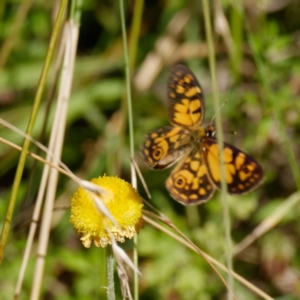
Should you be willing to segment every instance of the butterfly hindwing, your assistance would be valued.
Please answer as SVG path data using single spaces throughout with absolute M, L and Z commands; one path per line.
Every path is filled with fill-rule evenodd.
M 204 105 L 204 100 L 202 91 L 201 87 L 193 73 L 186 67 L 182 65 L 177 65 L 172 68 L 172 72 L 171 77 L 169 81 L 168 96 L 169 106 L 169 119 L 172 124 L 175 125 L 187 128 L 191 128 L 196 126 L 200 127 L 203 123 L 205 110 Z
M 235 147 L 224 142 L 223 152 L 223 156 L 225 171 L 225 179 L 227 183 L 227 189 L 230 194 L 242 194 L 252 190 L 258 185 L 259 185 L 263 178 L 263 171 L 260 165 L 251 157 Z M 219 190 L 221 186 L 221 175 L 219 155 L 219 148 L 216 138 L 204 137 L 202 143 L 202 152 L 208 171 L 211 180 Z
M 154 169 L 163 169 L 169 167 L 180 159 L 186 152 L 190 146 L 190 133 L 186 129 L 178 127 L 169 126 L 165 126 L 151 132 L 147 137 L 142 147 L 141 152 L 145 160 L 150 167 Z
M 214 192 L 215 188 L 210 181 L 208 176 L 208 172 L 204 162 L 203 158 L 200 153 L 196 148 L 193 148 L 192 152 L 185 158 L 178 165 L 171 173 L 166 182 L 166 186 L 171 196 L 177 201 L 185 205 L 194 205 L 205 202 L 211 198 Z

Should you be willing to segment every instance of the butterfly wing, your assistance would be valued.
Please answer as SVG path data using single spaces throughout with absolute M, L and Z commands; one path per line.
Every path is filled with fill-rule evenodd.
M 168 94 L 169 108 L 169 119 L 171 124 L 187 128 L 200 127 L 203 123 L 205 110 L 204 103 L 204 99 L 201 87 L 194 74 L 186 67 L 182 65 L 175 65 L 172 69 L 172 73 L 169 82 Z
M 263 171 L 261 167 L 254 159 L 235 147 L 224 142 L 223 157 L 225 169 L 225 177 L 227 184 L 228 192 L 231 194 L 242 194 L 252 190 L 260 184 L 263 178 Z M 209 137 L 204 137 L 202 140 L 202 152 L 209 175 L 210 179 L 219 190 L 221 186 L 221 175 L 219 155 L 219 147 L 216 139 Z
M 196 205 L 208 201 L 212 196 L 214 192 L 215 188 L 210 181 L 208 176 L 208 172 L 204 162 L 203 158 L 200 153 L 195 147 L 183 160 L 171 173 L 166 182 L 166 186 L 170 194 L 174 199 L 182 204 L 187 205 Z
M 142 155 L 145 161 L 151 168 L 156 169 L 163 169 L 169 167 L 175 163 L 187 152 L 190 147 L 190 132 L 184 128 L 168 126 L 164 126 L 151 132 L 146 138 L 141 150 Z

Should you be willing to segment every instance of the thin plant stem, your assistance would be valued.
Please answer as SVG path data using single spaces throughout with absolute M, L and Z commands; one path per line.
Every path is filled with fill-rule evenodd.
M 33 240 L 37 227 L 37 223 L 39 219 L 42 202 L 44 195 L 45 191 L 50 170 L 49 166 L 44 168 L 43 176 L 42 177 L 39 192 L 36 203 L 31 224 L 27 241 L 23 259 L 20 272 L 19 273 L 18 279 L 15 291 L 15 298 L 13 299 L 18 299 L 21 289 L 24 277 L 24 275 L 28 261 L 32 246 Z M 71 29 L 72 25 L 68 26 L 65 26 L 63 42 L 60 46 L 60 51 L 62 55 L 65 50 L 65 42 L 67 34 L 67 28 Z M 47 155 L 47 161 L 51 160 L 51 156 Z M 59 62 L 57 66 L 60 70 L 60 59 L 58 58 Z M 65 173 L 65 170 L 59 170 L 60 173 Z M 81 19 L 76 20 L 79 22 Z M 75 42 L 77 39 L 75 36 Z M 56 136 L 55 138 L 55 144 L 56 142 Z M 53 164 L 50 165 L 54 166 Z M 77 41 L 76 44 L 77 46 Z
M 109 246 L 106 249 L 106 265 L 107 283 L 107 300 L 115 300 L 114 278 L 114 258 L 112 248 L 113 247 Z
M 132 104 L 130 76 L 130 72 L 128 51 L 125 19 L 124 4 L 124 0 L 119 0 L 120 8 L 120 12 L 122 32 L 123 43 L 124 53 L 125 71 L 126 79 L 127 101 L 127 107 L 129 127 L 130 148 L 131 168 L 131 183 L 134 188 L 137 188 L 137 182 L 135 169 L 132 160 L 134 157 L 134 140 L 133 121 Z M 141 21 L 142 10 L 143 6 L 139 6 L 135 11 L 139 15 L 135 17 L 136 19 L 132 27 L 137 27 L 131 31 L 134 32 L 134 39 L 131 43 L 131 50 L 136 49 L 137 40 L 139 35 L 138 26 L 140 27 Z M 138 268 L 138 256 L 137 247 L 138 239 L 135 235 L 134 240 L 133 258 L 134 257 L 135 270 L 139 269 Z M 134 299 L 138 299 L 139 290 L 138 289 L 138 273 L 134 270 Z M 131 58 L 131 66 L 133 67 L 135 62 L 136 50 Z
M 54 27 L 52 33 L 46 57 L 45 62 L 39 82 L 37 92 L 35 97 L 33 106 L 28 126 L 26 131 L 27 135 L 31 135 L 39 108 L 43 93 L 46 82 L 47 75 L 49 70 L 55 47 L 62 21 L 66 6 L 68 1 L 66 0 L 62 0 L 59 9 Z M 0 248 L 0 265 L 3 258 L 5 245 L 6 243 L 10 227 L 11 221 L 15 206 L 20 183 L 24 168 L 28 149 L 30 144 L 29 140 L 25 139 L 23 145 L 23 149 L 21 153 L 15 177 L 13 184 L 12 192 L 9 203 L 8 208 L 5 219 L 4 225 L 1 233 Z
M 138 269 L 138 262 L 139 264 L 138 257 L 138 237 L 139 236 L 135 235 L 133 241 L 133 262 L 135 266 L 135 269 Z M 139 281 L 138 274 L 135 270 L 134 273 L 134 299 L 137 300 L 139 299 L 139 287 L 138 285 Z
M 79 27 L 70 20 L 70 21 L 66 23 L 65 30 L 66 45 L 60 85 L 58 95 L 58 101 L 55 114 L 55 117 L 52 129 L 49 148 L 54 154 L 53 163 L 58 165 L 63 146 L 64 134 L 66 123 L 68 107 L 72 83 L 74 66 L 78 39 Z M 55 169 L 50 169 L 49 176 L 47 183 L 47 190 L 45 196 L 45 201 L 39 237 L 39 241 L 37 251 L 37 257 L 34 274 L 34 280 L 30 300 L 38 300 L 42 281 L 45 262 L 51 226 L 51 223 L 59 172 Z
M 219 101 L 219 94 L 216 75 L 215 53 L 211 23 L 209 5 L 207 0 L 202 0 L 204 17 L 205 23 L 206 34 L 209 52 L 209 61 L 212 84 L 212 91 L 214 103 L 215 112 L 216 128 L 218 134 L 217 137 L 219 150 L 219 154 L 221 175 L 221 201 L 223 209 L 223 217 L 225 233 L 226 261 L 227 267 L 230 272 L 229 272 L 227 277 L 229 290 L 227 295 L 229 300 L 233 299 L 233 277 L 231 272 L 233 268 L 232 265 L 232 250 L 230 226 L 230 217 L 228 203 L 226 198 L 227 190 L 227 185 L 225 179 L 225 169 L 223 155 L 221 155 L 223 152 L 223 137 L 222 126 L 221 113 Z
M 81 19 L 82 11 L 83 0 L 75 0 L 71 1 L 70 15 L 70 19 L 72 19 L 74 23 L 74 24 L 79 25 L 81 23 Z
M 14 294 L 14 300 L 20 299 L 19 298 L 23 282 L 31 251 L 32 251 L 32 246 L 36 232 L 38 222 L 40 217 L 40 213 L 42 205 L 48 178 L 50 170 L 50 166 L 47 162 L 51 161 L 51 157 L 48 153 L 46 160 L 44 163 L 44 167 L 42 177 L 39 186 L 39 190 L 35 204 L 32 218 L 24 252 L 22 262 L 18 276 Z M 60 43 L 60 51 L 58 51 L 63 53 L 65 46 L 65 39 L 62 39 L 62 43 Z M 57 59 L 60 61 L 57 64 L 57 69 L 61 70 L 61 65 L 58 64 L 61 63 L 58 55 Z M 32 157 L 37 158 L 33 153 Z M 40 150 L 42 149 L 37 148 Z
M 128 114 L 129 129 L 130 143 L 130 155 L 133 159 L 134 155 L 134 143 L 133 124 L 132 103 L 131 94 L 130 73 L 129 67 L 128 50 L 127 42 L 126 29 L 125 19 L 124 12 L 124 1 L 120 0 L 119 0 L 120 6 L 121 25 L 122 29 L 123 46 L 124 50 L 125 75 L 126 79 L 127 98 Z
M 105 248 L 101 248 L 99 253 L 99 284 L 101 288 L 100 289 L 98 294 L 97 295 L 99 299 L 106 299 L 106 295 L 107 291 L 106 289 L 107 285 L 107 273 L 106 269 L 107 259 L 106 260 L 107 249 Z
M 142 18 L 144 5 L 144 0 L 139 0 L 141 1 L 135 1 L 133 19 L 131 27 L 130 35 L 129 54 L 129 69 L 133 71 L 135 66 L 136 59 L 138 46 L 138 43 L 140 32 Z M 136 269 L 138 269 L 138 248 L 137 250 L 138 242 L 138 237 L 139 236 L 135 235 L 133 241 L 133 261 Z M 134 297 L 136 300 L 139 298 L 139 294 L 138 283 L 139 281 L 137 272 L 134 272 Z M 132 155 L 131 160 L 132 162 L 133 157 Z

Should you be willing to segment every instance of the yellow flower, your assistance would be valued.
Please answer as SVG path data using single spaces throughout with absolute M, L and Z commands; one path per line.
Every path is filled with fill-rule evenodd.
M 132 238 L 143 225 L 142 212 L 143 203 L 142 199 L 136 190 L 127 182 L 117 177 L 102 176 L 104 177 L 93 178 L 91 182 L 102 187 L 109 192 L 103 197 L 98 197 L 106 206 L 112 216 L 119 225 L 117 228 L 107 217 L 106 218 L 96 205 L 95 198 L 92 193 L 87 191 L 80 186 L 71 198 L 71 212 L 70 221 L 73 225 L 77 233 L 82 235 L 81 240 L 84 246 L 89 248 L 93 240 L 96 247 L 105 247 L 111 243 L 111 233 L 118 242 L 124 242 L 126 238 Z

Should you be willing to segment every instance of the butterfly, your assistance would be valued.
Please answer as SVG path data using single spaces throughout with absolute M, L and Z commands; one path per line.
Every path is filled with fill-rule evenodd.
M 195 76 L 190 69 L 183 65 L 175 65 L 172 70 L 168 86 L 168 106 L 169 120 L 172 126 L 165 126 L 157 129 L 148 134 L 142 146 L 141 153 L 146 163 L 153 169 L 165 169 L 178 162 L 166 181 L 166 188 L 174 199 L 184 205 L 194 205 L 206 202 L 213 196 L 215 189 L 220 189 L 222 177 L 221 175 L 218 143 L 215 137 L 215 130 L 213 126 L 203 127 L 205 111 L 205 105 L 202 89 Z M 224 143 L 222 151 L 227 189 L 230 194 L 242 194 L 250 191 L 259 185 L 263 178 L 263 171 L 260 165 L 251 157 L 230 144 Z

